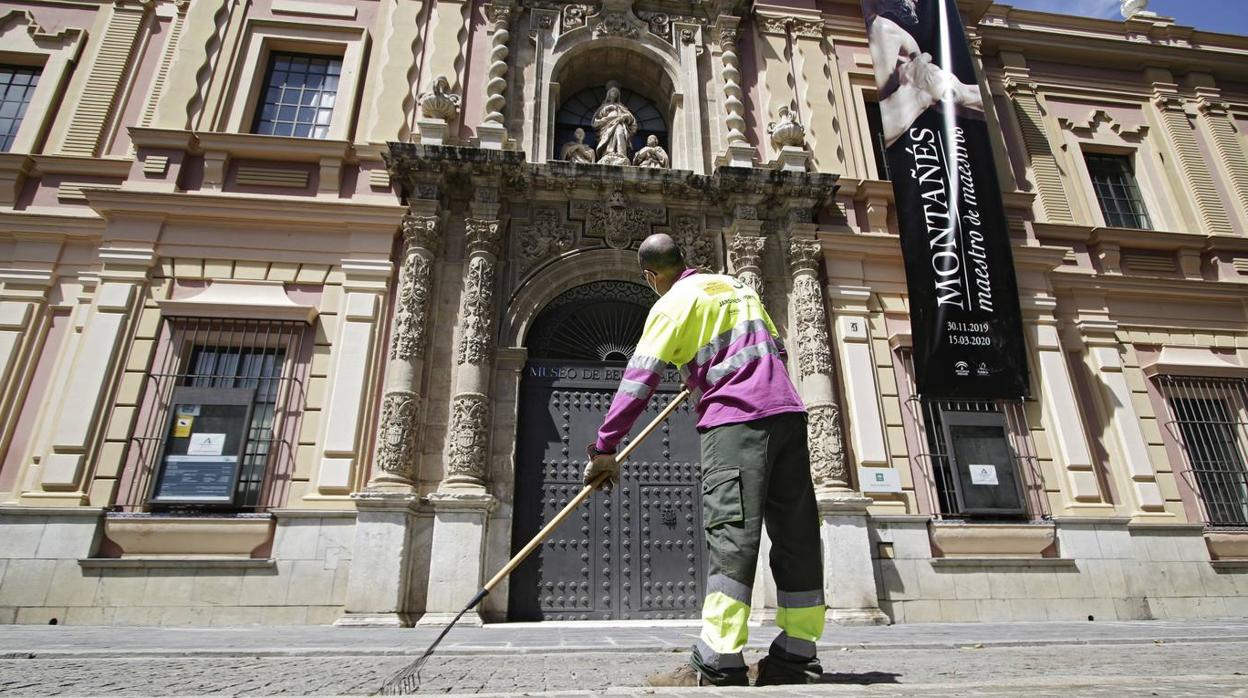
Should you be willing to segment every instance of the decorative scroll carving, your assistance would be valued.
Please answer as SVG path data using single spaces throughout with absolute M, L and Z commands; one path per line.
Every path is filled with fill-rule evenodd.
M 798 340 L 800 373 L 804 377 L 815 374 L 831 375 L 832 369 L 829 335 L 822 290 L 815 272 L 821 258 L 821 246 L 816 240 L 794 239 L 790 246 L 790 264 L 794 277 L 794 293 L 796 309 L 796 332 Z
M 704 232 L 699 218 L 691 215 L 680 215 L 675 217 L 672 227 L 671 234 L 684 253 L 685 260 L 689 265 L 706 270 L 716 270 L 717 266 L 714 261 L 714 250 L 710 240 Z
M 738 232 L 729 243 L 728 251 L 729 259 L 735 276 L 761 296 L 764 285 L 761 272 L 762 264 L 762 255 L 765 244 L 765 238 L 758 236 L 742 235 Z
M 447 477 L 471 478 L 478 480 L 485 480 L 488 443 L 488 421 L 489 409 L 487 396 L 477 393 L 466 393 L 455 396 L 452 403 L 449 431 L 450 435 L 447 472 Z
M 520 259 L 520 274 L 526 273 L 544 258 L 558 254 L 571 249 L 574 243 L 574 237 L 572 227 L 561 223 L 559 212 L 552 208 L 538 208 L 533 211 L 531 224 L 520 229 L 518 239 L 518 248 Z
M 608 194 L 605 202 L 590 202 L 576 201 L 572 203 L 573 215 L 586 221 L 585 236 L 603 239 L 608 246 L 617 249 L 626 249 L 649 233 L 651 224 L 662 222 L 664 218 L 663 208 L 651 206 L 630 205 L 621 189 L 614 189 Z
M 820 20 L 810 20 L 794 19 L 791 24 L 793 32 L 796 36 L 822 38 L 824 34 L 824 23 Z
M 460 99 L 459 95 L 451 93 L 448 78 L 440 75 L 435 77 L 431 91 L 423 93 L 418 97 L 422 116 L 429 118 L 440 118 L 449 123 L 455 120 L 458 115 L 460 104 Z
M 760 29 L 763 33 L 782 34 L 786 34 L 789 26 L 793 20 L 788 17 L 763 16 L 761 15 L 757 17 Z
M 502 236 L 502 227 L 499 220 L 467 218 L 466 223 L 466 231 L 467 249 L 469 254 L 480 252 L 497 257 L 500 251 Z
M 642 20 L 647 23 L 650 33 L 655 35 L 670 43 L 671 41 L 671 18 L 668 14 L 653 12 L 639 12 L 638 17 Z
M 508 69 L 507 60 L 509 53 L 508 45 L 510 38 L 509 27 L 513 8 L 509 5 L 487 4 L 485 13 L 491 24 L 491 44 L 489 62 L 489 76 L 486 88 L 485 116 L 483 121 L 487 123 L 500 124 L 504 122 L 504 110 L 506 105 L 507 73 Z
M 433 271 L 433 258 L 441 244 L 438 235 L 438 221 L 436 217 L 405 216 L 403 223 L 404 248 L 403 261 L 399 275 L 390 354 L 390 359 L 409 360 L 424 353 L 428 308 Z
M 476 254 L 470 258 L 464 280 L 463 296 L 459 316 L 461 335 L 457 351 L 457 364 L 482 365 L 491 357 L 494 344 L 494 278 L 495 263 L 493 259 L 484 255 Z
M 848 483 L 844 460 L 843 445 L 839 409 L 834 403 L 810 407 L 808 411 L 808 439 L 812 476 L 816 484 L 833 483 L 844 485 Z
M 616 11 L 608 11 L 601 14 L 601 19 L 593 26 L 593 30 L 595 38 L 607 36 L 618 36 L 624 38 L 636 38 L 639 32 L 638 28 L 628 13 Z
M 793 239 L 790 245 L 790 264 L 792 271 L 795 275 L 800 271 L 817 269 L 822 257 L 822 247 L 818 241 L 806 239 Z
M 562 11 L 562 30 L 566 32 L 583 26 L 586 22 L 586 18 L 589 13 L 593 9 L 593 5 L 579 4 L 571 4 L 565 6 Z
M 418 414 L 420 405 L 420 398 L 414 393 L 406 391 L 387 392 L 383 400 L 379 427 L 376 460 L 377 468 L 386 473 L 396 475 L 410 481 L 415 481 L 417 475 L 415 467 L 414 449 Z

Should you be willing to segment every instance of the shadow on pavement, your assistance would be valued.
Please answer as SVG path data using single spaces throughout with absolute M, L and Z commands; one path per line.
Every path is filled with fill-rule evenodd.
M 826 684 L 854 684 L 859 685 L 882 684 L 894 684 L 899 683 L 898 678 L 902 675 L 895 673 L 874 671 L 859 673 L 836 673 L 824 672 L 817 683 Z

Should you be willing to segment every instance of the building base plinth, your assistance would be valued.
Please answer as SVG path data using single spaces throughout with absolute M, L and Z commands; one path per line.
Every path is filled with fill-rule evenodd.
M 827 621 L 838 625 L 849 626 L 868 626 L 887 625 L 891 624 L 891 619 L 882 611 L 878 608 L 860 608 L 856 609 L 829 609 L 827 613 Z
M 411 627 L 416 624 L 416 619 L 419 614 L 397 613 L 360 613 L 348 612 L 333 622 L 335 626 L 346 627 Z
M 459 611 L 451 613 L 449 612 L 429 612 L 424 614 L 415 624 L 420 627 L 431 626 L 446 626 L 453 622 Z M 464 615 L 456 624 L 457 627 L 463 626 L 468 627 L 480 627 L 484 625 L 484 622 L 476 608 Z
M 823 491 L 818 494 L 817 502 L 820 515 L 824 565 L 824 594 L 833 622 L 845 624 L 872 624 L 889 623 L 888 617 L 880 610 L 869 536 L 867 508 L 872 500 L 854 491 Z
M 411 611 L 409 607 L 410 561 L 415 517 L 419 504 L 419 496 L 409 493 L 366 490 L 353 495 L 358 511 L 353 554 L 348 582 L 344 614 L 336 624 L 345 625 L 389 625 L 411 626 Z

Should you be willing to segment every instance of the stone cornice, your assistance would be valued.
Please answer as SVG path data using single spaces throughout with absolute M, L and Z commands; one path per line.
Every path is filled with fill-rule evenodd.
M 1126 247 L 1164 251 L 1199 250 L 1205 252 L 1248 252 L 1248 239 L 1242 236 L 1166 231 L 1084 226 L 1069 224 L 1038 223 L 1034 224 L 1035 235 L 1043 239 L 1092 245 L 1103 244 L 1115 244 Z
M 94 177 L 127 178 L 134 160 L 126 158 L 102 158 L 36 154 L 31 156 L 34 163 L 33 176 L 40 177 L 51 174 L 64 174 L 79 177 Z
M 391 205 L 268 195 L 222 194 L 193 192 L 179 193 L 83 188 L 91 207 L 107 218 L 122 214 L 159 217 L 167 221 L 193 219 L 232 220 L 256 219 L 269 226 L 279 221 L 282 225 L 324 229 L 342 229 L 364 230 L 371 228 L 391 235 L 397 230 L 406 209 L 396 204 Z
M 0 227 L 7 235 L 22 234 L 31 234 L 45 237 L 49 235 L 79 238 L 99 237 L 105 230 L 105 220 L 97 215 L 72 215 L 35 210 L 18 211 L 0 210 Z

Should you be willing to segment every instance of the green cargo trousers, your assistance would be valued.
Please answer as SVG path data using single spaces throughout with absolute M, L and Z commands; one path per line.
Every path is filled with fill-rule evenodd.
M 770 563 L 778 590 L 777 624 L 781 631 L 768 653 L 781 662 L 804 664 L 815 660 L 816 642 L 822 634 L 825 614 L 819 521 L 811 478 L 805 414 L 784 413 L 747 422 L 714 427 L 701 436 L 703 519 L 709 551 L 708 577 L 701 635 L 693 650 L 693 665 L 714 679 L 745 670 L 742 652 L 748 638 L 747 623 L 763 524 L 771 540 Z

